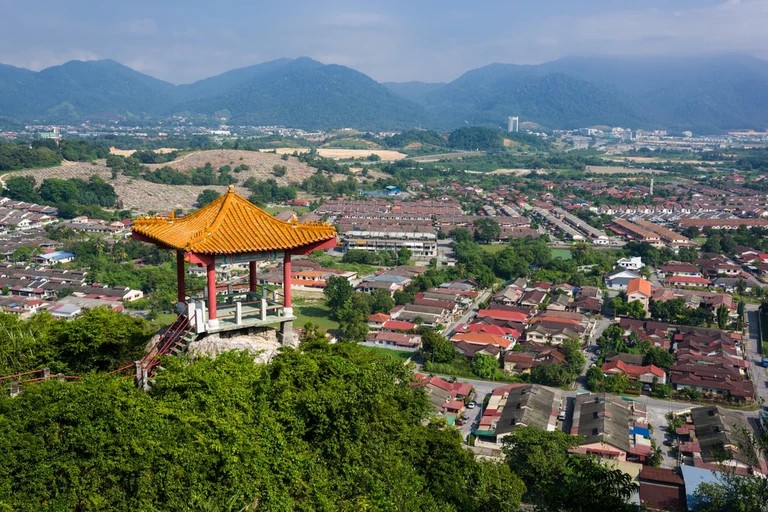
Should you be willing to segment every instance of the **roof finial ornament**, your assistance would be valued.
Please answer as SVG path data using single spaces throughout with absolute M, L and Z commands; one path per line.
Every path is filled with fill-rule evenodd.
M 230 193 L 234 193 L 235 191 L 235 186 L 232 184 L 231 183 L 228 187 L 228 192 Z

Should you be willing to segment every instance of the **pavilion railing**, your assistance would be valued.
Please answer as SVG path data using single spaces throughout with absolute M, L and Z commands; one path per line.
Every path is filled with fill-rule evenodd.
M 230 292 L 222 294 L 217 294 L 216 300 L 217 308 L 217 319 L 221 322 L 238 325 L 249 323 L 256 321 L 260 322 L 279 321 L 285 318 L 284 309 L 284 297 L 281 289 L 261 285 L 258 291 L 252 292 L 247 290 Z M 202 321 L 207 323 L 209 319 L 208 299 L 201 297 L 191 297 L 190 303 L 194 302 L 196 310 L 202 310 Z

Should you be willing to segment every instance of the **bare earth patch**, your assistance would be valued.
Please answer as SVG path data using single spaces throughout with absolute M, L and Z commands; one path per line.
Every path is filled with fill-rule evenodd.
M 130 156 L 137 151 L 135 150 L 125 150 L 119 149 L 115 147 L 110 147 L 110 154 L 128 157 Z M 179 150 L 175 148 L 160 148 L 153 150 L 154 153 L 163 154 L 170 153 Z
M 114 187 L 123 208 L 140 213 L 151 211 L 166 212 L 179 208 L 186 210 L 194 209 L 197 196 L 203 189 L 212 189 L 224 194 L 228 190 L 225 186 L 163 185 L 125 176 L 121 174 L 112 180 L 112 170 L 102 161 L 97 164 L 69 162 L 65 165 L 50 168 L 18 171 L 14 174 L 21 175 L 34 176 L 38 184 L 47 178 L 78 178 L 87 180 L 91 175 L 97 175 Z M 246 197 L 251 193 L 241 185 L 251 176 L 259 180 L 274 179 L 282 186 L 292 182 L 299 183 L 314 173 L 315 169 L 293 158 L 284 161 L 278 155 L 236 150 L 215 150 L 194 152 L 166 164 L 152 164 L 149 168 L 155 168 L 167 165 L 181 171 L 204 166 L 207 161 L 216 169 L 224 165 L 229 165 L 233 168 L 242 164 L 249 165 L 249 170 L 229 173 L 238 180 L 236 187 L 237 192 Z M 275 164 L 287 167 L 286 176 L 276 178 L 272 173 L 272 169 Z
M 599 174 L 667 174 L 666 171 L 655 169 L 642 169 L 622 167 L 606 166 L 587 166 L 586 171 L 587 172 Z
M 317 151 L 320 156 L 325 158 L 342 159 L 365 158 L 373 154 L 377 154 L 383 161 L 396 161 L 406 158 L 407 154 L 392 150 L 370 149 L 351 149 L 329 148 L 319 148 Z M 303 153 L 309 152 L 309 149 L 304 148 L 300 149 L 294 148 L 277 148 L 273 149 L 262 149 L 261 152 L 274 151 L 279 155 L 286 154 L 293 154 L 294 152 Z

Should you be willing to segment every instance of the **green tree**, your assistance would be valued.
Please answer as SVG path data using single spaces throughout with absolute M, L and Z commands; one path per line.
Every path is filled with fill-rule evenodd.
M 600 367 L 594 366 L 588 369 L 586 376 L 586 385 L 588 390 L 595 392 L 604 391 L 604 381 L 605 377 Z
M 332 276 L 327 279 L 325 287 L 323 291 L 326 303 L 330 310 L 333 318 L 339 320 L 338 312 L 340 308 L 350 301 L 354 292 L 354 289 L 347 279 L 341 276 Z
M 627 307 L 626 312 L 627 316 L 637 319 L 642 319 L 646 317 L 646 312 L 644 308 L 642 303 L 638 300 L 634 300 L 627 303 Z
M 469 242 L 473 240 L 472 232 L 466 228 L 459 227 L 452 230 L 448 232 L 448 236 L 453 239 L 454 243 Z
M 473 359 L 471 364 L 472 372 L 476 375 L 482 378 L 489 379 L 493 377 L 497 373 L 499 366 L 498 360 L 492 356 L 483 354 L 476 354 Z
M 569 372 L 564 364 L 545 364 L 536 366 L 531 370 L 530 377 L 530 382 L 550 386 L 563 387 L 572 383 L 574 378 L 573 374 Z
M 215 190 L 209 189 L 205 189 L 197 196 L 196 203 L 197 207 L 202 207 L 210 203 L 219 198 L 221 194 Z
M 499 237 L 501 232 L 499 224 L 495 219 L 486 217 L 477 219 L 473 222 L 474 232 L 474 239 L 481 243 L 490 243 L 497 240 Z
M 768 482 L 765 478 L 754 476 L 740 476 L 727 471 L 721 473 L 717 483 L 701 483 L 695 492 L 692 505 L 697 512 L 765 512 L 766 508 L 765 498 L 768 494 Z
M 36 190 L 36 181 L 34 177 L 30 176 L 10 176 L 5 179 L 5 189 L 2 191 L 4 195 L 14 200 L 27 202 L 38 203 L 42 201 L 42 199 Z
M 441 333 L 431 329 L 422 330 L 421 339 L 422 344 L 421 351 L 425 360 L 437 363 L 448 363 L 454 360 L 458 354 L 452 343 Z
M 387 290 L 374 290 L 370 295 L 370 307 L 371 313 L 386 313 L 395 307 L 395 301 Z
M 665 349 L 660 347 L 651 347 L 645 355 L 643 359 L 643 364 L 646 365 L 652 365 L 651 364 L 664 369 L 669 369 L 674 363 L 674 355 Z
M 536 505 L 537 509 L 549 511 L 573 510 L 578 511 L 611 510 L 633 510 L 628 500 L 637 487 L 632 482 L 631 477 L 620 470 L 611 470 L 592 456 L 570 455 L 569 449 L 579 444 L 579 438 L 559 431 L 547 432 L 531 427 L 520 427 L 504 438 L 503 448 L 509 468 L 522 479 L 527 489 L 524 499 Z
M 561 348 L 566 357 L 568 371 L 574 378 L 581 373 L 583 367 L 586 361 L 586 359 L 582 351 L 581 342 L 577 339 L 570 338 L 564 341 Z
M 728 307 L 722 304 L 716 309 L 716 321 L 719 329 L 723 330 L 726 329 L 729 323 L 729 319 L 730 311 Z
M 397 255 L 396 261 L 397 265 L 406 265 L 409 263 L 412 256 L 412 251 L 404 246 L 398 250 Z

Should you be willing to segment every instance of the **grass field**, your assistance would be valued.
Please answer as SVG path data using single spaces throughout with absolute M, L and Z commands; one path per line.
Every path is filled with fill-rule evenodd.
M 296 207 L 274 206 L 266 206 L 261 209 L 273 216 L 283 211 L 289 210 L 294 212 L 298 215 L 302 215 L 309 212 L 309 208 L 305 207 Z
M 565 260 L 570 260 L 572 257 L 571 251 L 568 249 L 552 249 L 551 252 L 553 257 Z
M 150 323 L 151 327 L 156 330 L 166 327 L 172 324 L 176 319 L 177 315 L 173 313 L 159 313 Z
M 500 252 L 509 246 L 506 244 L 488 244 L 486 245 L 481 245 L 481 249 L 485 252 L 489 254 L 496 254 Z
M 381 347 L 372 347 L 364 345 L 359 345 L 363 348 L 372 352 L 395 359 L 404 361 L 416 356 L 417 353 L 405 351 L 389 349 Z
M 335 320 L 330 319 L 330 311 L 328 307 L 320 301 L 308 301 L 304 303 L 294 303 L 294 313 L 296 317 L 293 325 L 297 328 L 302 328 L 306 322 L 311 322 L 326 330 L 334 330 L 338 329 L 339 325 Z

